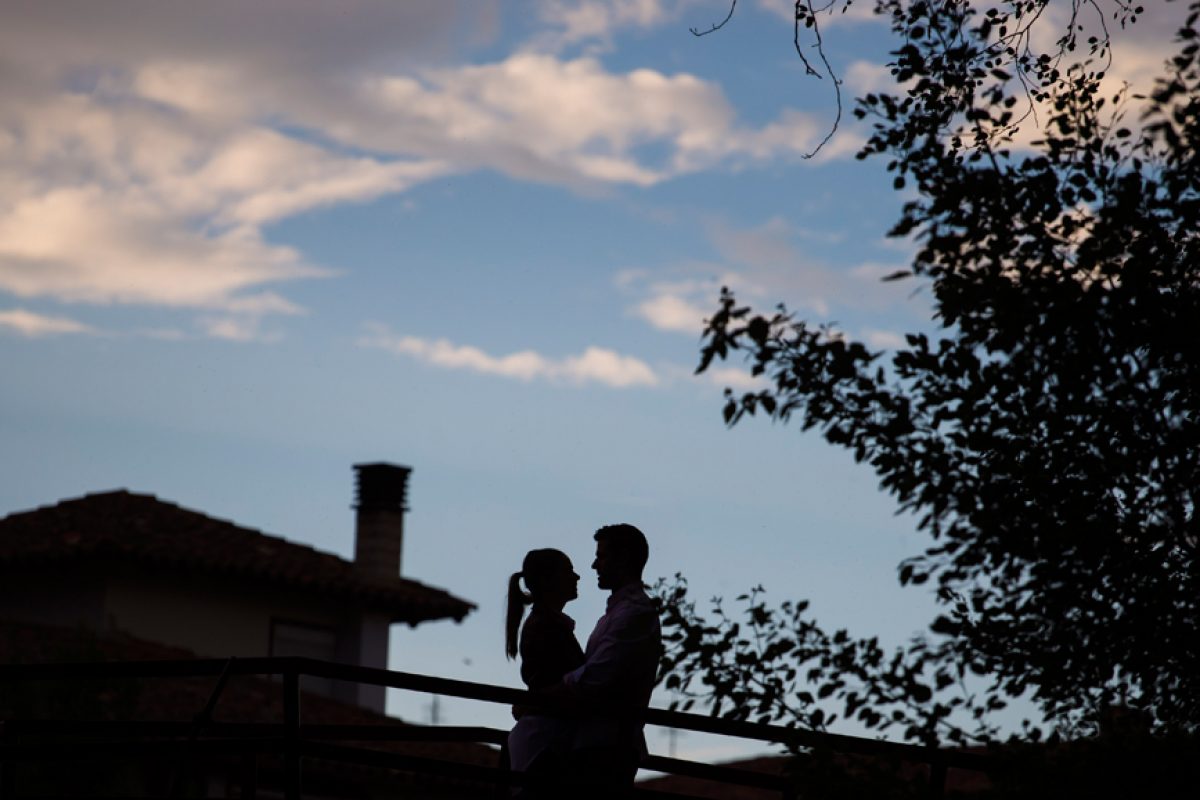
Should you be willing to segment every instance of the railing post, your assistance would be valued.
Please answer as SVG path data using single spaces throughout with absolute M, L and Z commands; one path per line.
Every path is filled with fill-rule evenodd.
M 933 800 L 940 800 L 944 797 L 947 772 L 947 767 L 944 761 L 939 760 L 930 762 L 931 772 L 930 770 L 929 797 Z
M 283 675 L 284 741 L 284 787 L 286 800 L 301 800 L 301 786 L 300 723 L 300 702 L 299 675 L 294 665 L 289 665 Z
M 6 800 L 15 796 L 14 787 L 15 783 L 14 772 L 14 765 L 11 759 L 0 759 L 0 800 Z M 8 744 L 8 739 L 4 722 L 0 720 L 0 745 Z
M 243 757 L 242 770 L 241 800 L 256 800 L 257 796 L 257 786 L 258 778 L 257 774 L 258 764 L 258 754 L 254 752 L 249 752 Z
M 199 736 L 211 722 L 213 712 L 218 701 L 230 676 L 234 658 L 229 657 L 205 705 L 194 717 L 191 729 L 181 751 L 177 756 L 175 771 L 170 787 L 169 798 L 179 798 L 183 791 L 185 781 L 190 771 L 194 745 Z
M 509 779 L 511 772 L 511 764 L 509 746 L 507 740 L 500 747 L 498 758 L 498 768 L 500 771 L 498 776 L 495 796 L 499 800 L 504 800 L 510 796 L 511 792 L 511 788 Z

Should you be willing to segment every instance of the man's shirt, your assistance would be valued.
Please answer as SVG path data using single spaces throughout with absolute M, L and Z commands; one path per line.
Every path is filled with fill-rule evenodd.
M 588 700 L 601 703 L 606 707 L 640 709 L 648 707 L 662 650 L 660 625 L 657 611 L 639 583 L 633 583 L 613 592 L 608 601 L 606 613 L 599 620 L 587 643 L 584 664 L 564 676 L 563 683 Z M 635 720 L 597 717 L 583 720 L 577 735 L 576 747 L 607 747 L 631 744 L 644 753 L 643 723 Z

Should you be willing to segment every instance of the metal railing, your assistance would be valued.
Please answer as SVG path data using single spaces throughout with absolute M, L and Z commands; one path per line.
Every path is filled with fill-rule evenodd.
M 282 791 L 287 800 L 302 798 L 303 761 L 307 758 L 472 781 L 494 788 L 500 797 L 508 786 L 529 784 L 530 778 L 507 768 L 507 731 L 483 727 L 376 724 L 363 725 L 305 724 L 302 718 L 301 676 L 310 676 L 507 705 L 546 707 L 545 699 L 520 689 L 294 657 L 163 661 L 0 665 L 0 690 L 31 681 L 95 679 L 180 678 L 217 677 L 206 704 L 191 722 L 11 720 L 0 723 L 0 799 L 14 797 L 13 765 L 32 761 L 55 762 L 121 758 L 150 759 L 174 757 L 182 764 L 196 755 L 239 756 L 248 761 L 247 774 L 254 775 L 258 757 L 266 754 L 282 761 Z M 984 755 L 650 708 L 642 716 L 647 724 L 833 753 L 886 758 L 929 766 L 929 797 L 942 798 L 948 768 L 988 771 L 989 759 Z M 211 718 L 229 678 L 234 675 L 279 676 L 283 714 L 279 723 L 216 722 Z M 651 771 L 779 792 L 784 799 L 795 797 L 795 784 L 785 776 L 651 755 L 640 766 Z M 467 742 L 499 746 L 495 766 L 455 762 L 340 743 L 342 742 Z M 648 798 L 681 796 L 639 788 L 635 794 Z M 243 797 L 255 798 L 257 786 L 253 779 L 243 784 Z M 171 795 L 179 796 L 181 767 L 172 781 Z

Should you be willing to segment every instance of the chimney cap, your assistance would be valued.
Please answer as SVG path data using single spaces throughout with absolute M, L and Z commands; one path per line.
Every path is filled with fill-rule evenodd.
M 383 462 L 353 464 L 356 475 L 356 509 L 408 511 L 406 501 L 408 476 L 412 471 L 410 467 Z

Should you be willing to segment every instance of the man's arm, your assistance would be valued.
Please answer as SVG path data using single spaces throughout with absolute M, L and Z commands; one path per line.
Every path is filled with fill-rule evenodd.
M 586 707 L 586 703 L 574 692 L 561 682 L 550 686 L 535 690 L 530 690 L 530 693 L 540 699 L 545 699 L 547 703 L 527 704 L 516 704 L 511 707 L 512 716 L 516 721 L 529 714 L 553 716 L 575 716 Z
M 658 620 L 654 607 L 637 605 L 624 609 L 597 641 L 585 663 L 564 676 L 563 683 L 569 691 L 588 699 L 627 699 L 628 693 L 640 690 L 647 672 L 652 683 L 661 648 Z

